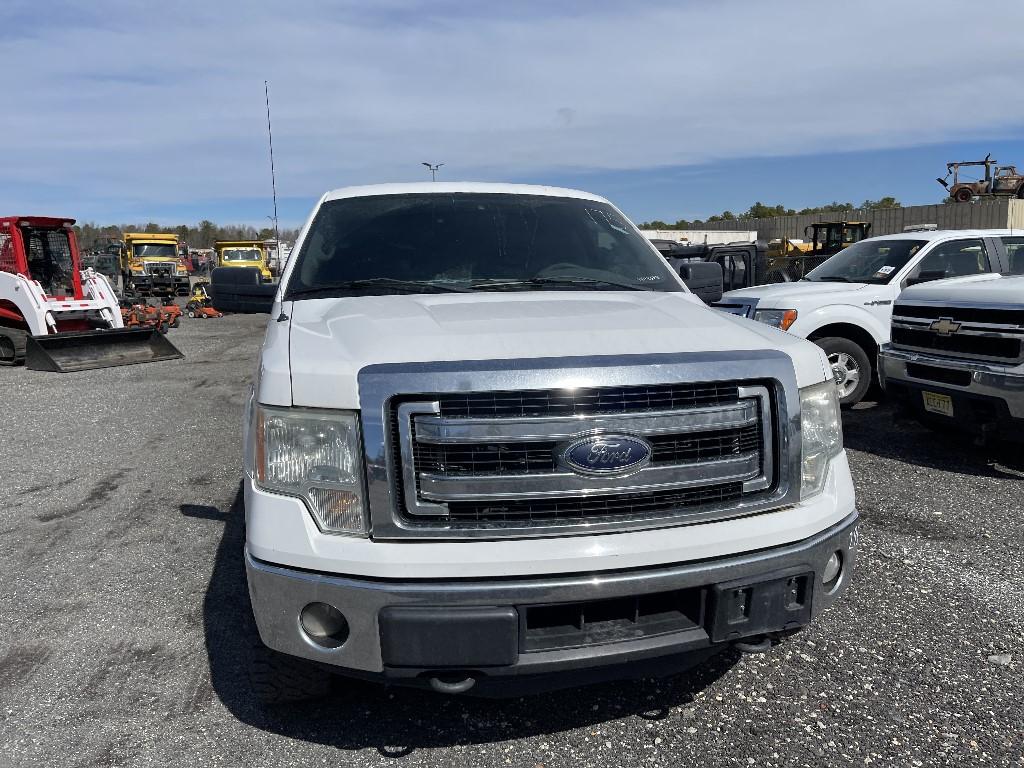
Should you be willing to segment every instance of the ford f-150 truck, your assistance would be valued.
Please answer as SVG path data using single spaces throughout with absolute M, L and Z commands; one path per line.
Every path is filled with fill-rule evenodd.
M 907 288 L 896 302 L 893 313 L 891 343 L 883 346 L 879 355 L 880 376 L 885 389 L 899 404 L 926 423 L 951 425 L 976 434 L 979 439 L 997 437 L 1024 442 L 1024 236 L 1002 238 L 1006 251 L 1001 255 L 999 273 L 947 280 Z
M 1007 248 L 1021 238 L 1009 230 L 924 230 L 865 239 L 842 250 L 796 282 L 760 286 L 727 292 L 716 306 L 727 311 L 761 321 L 815 342 L 826 351 L 844 406 L 853 405 L 865 396 L 876 372 L 875 360 L 880 346 L 888 342 L 893 303 L 907 286 L 939 279 L 998 272 L 998 264 L 1007 257 Z
M 320 690 L 332 671 L 452 692 L 494 693 L 678 670 L 733 644 L 759 651 L 810 622 L 842 593 L 854 566 L 857 516 L 834 383 L 824 352 L 804 339 L 702 305 L 626 217 L 601 197 L 565 189 L 518 185 L 431 183 L 345 188 L 324 195 L 301 233 L 275 296 L 245 421 L 245 570 L 263 649 L 252 667 L 256 691 L 269 701 Z

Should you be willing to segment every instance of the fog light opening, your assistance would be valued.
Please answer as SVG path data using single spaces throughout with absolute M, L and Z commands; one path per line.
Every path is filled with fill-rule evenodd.
M 301 628 L 306 638 L 315 645 L 325 649 L 335 649 L 340 647 L 347 641 L 349 634 L 348 622 L 340 611 L 329 603 L 315 602 L 309 604 L 302 609 L 299 618 Z
M 837 587 L 842 575 L 843 567 L 843 559 L 841 551 L 837 550 L 831 554 L 822 572 L 822 582 L 827 594 L 830 593 Z

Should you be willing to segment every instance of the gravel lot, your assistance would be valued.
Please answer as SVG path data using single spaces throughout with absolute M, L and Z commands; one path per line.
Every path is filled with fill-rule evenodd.
M 1024 526 L 1024 463 L 1019 452 L 975 449 L 968 440 L 931 433 L 872 403 L 846 415 L 846 433 L 863 521 L 859 571 L 846 599 L 813 626 L 766 656 L 724 655 L 684 678 L 612 684 L 511 701 L 456 698 L 352 683 L 324 702 L 282 709 L 260 708 L 247 697 L 246 657 L 255 635 L 242 568 L 243 519 L 239 500 L 240 414 L 266 316 L 231 316 L 221 320 L 187 321 L 170 333 L 186 360 L 65 375 L 0 368 L 0 447 L 0 766 L 39 766 L 514 765 L 518 766 L 729 765 L 1024 765 L 1024 578 L 1020 567 Z

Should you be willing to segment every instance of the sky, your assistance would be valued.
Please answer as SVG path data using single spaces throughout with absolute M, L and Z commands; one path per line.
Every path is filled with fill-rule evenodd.
M 628 3 L 593 0 L 488 2 L 484 0 L 312 0 L 225 2 L 218 0 L 5 0 L 0 46 L 5 98 L 0 113 L 0 213 L 70 216 L 99 223 L 212 221 L 261 225 L 272 212 L 263 80 L 270 81 L 280 225 L 300 225 L 321 193 L 343 185 L 428 179 L 423 160 L 442 164 L 443 180 L 535 182 L 577 187 L 608 196 L 635 220 L 707 217 L 724 209 L 740 212 L 756 201 L 793 207 L 894 195 L 905 204 L 939 202 L 946 161 L 993 156 L 1024 168 L 1023 3 L 1018 0 L 825 3 L 808 0 L 638 0 Z

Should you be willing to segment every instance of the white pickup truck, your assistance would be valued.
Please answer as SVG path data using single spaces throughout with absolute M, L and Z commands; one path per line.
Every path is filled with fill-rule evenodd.
M 875 373 L 877 350 L 889 340 L 892 305 L 905 287 L 937 279 L 998 272 L 1000 263 L 1006 259 L 1007 250 L 1024 241 L 1021 233 L 1008 230 L 929 230 L 873 237 L 849 246 L 820 265 L 799 282 L 757 286 L 726 293 L 716 306 L 729 312 L 764 322 L 815 342 L 826 351 L 844 406 L 858 403 L 867 392 Z
M 1024 442 L 1024 237 L 1016 237 L 1017 243 L 1007 243 L 1008 259 L 1001 264 L 1000 273 L 939 281 L 906 289 L 894 307 L 892 339 L 879 353 L 880 377 L 887 392 L 905 409 L 927 423 L 955 426 L 982 439 L 1001 438 Z
M 345 188 L 324 195 L 301 233 L 275 298 L 245 421 L 245 559 L 252 606 L 264 646 L 253 668 L 256 691 L 270 701 L 320 691 L 332 671 L 451 692 L 512 692 L 602 678 L 650 675 L 684 668 L 732 644 L 759 651 L 811 621 L 843 592 L 855 562 L 857 516 L 833 381 L 823 351 L 800 338 L 703 306 L 631 223 L 606 200 L 583 192 L 535 186 L 432 183 Z

